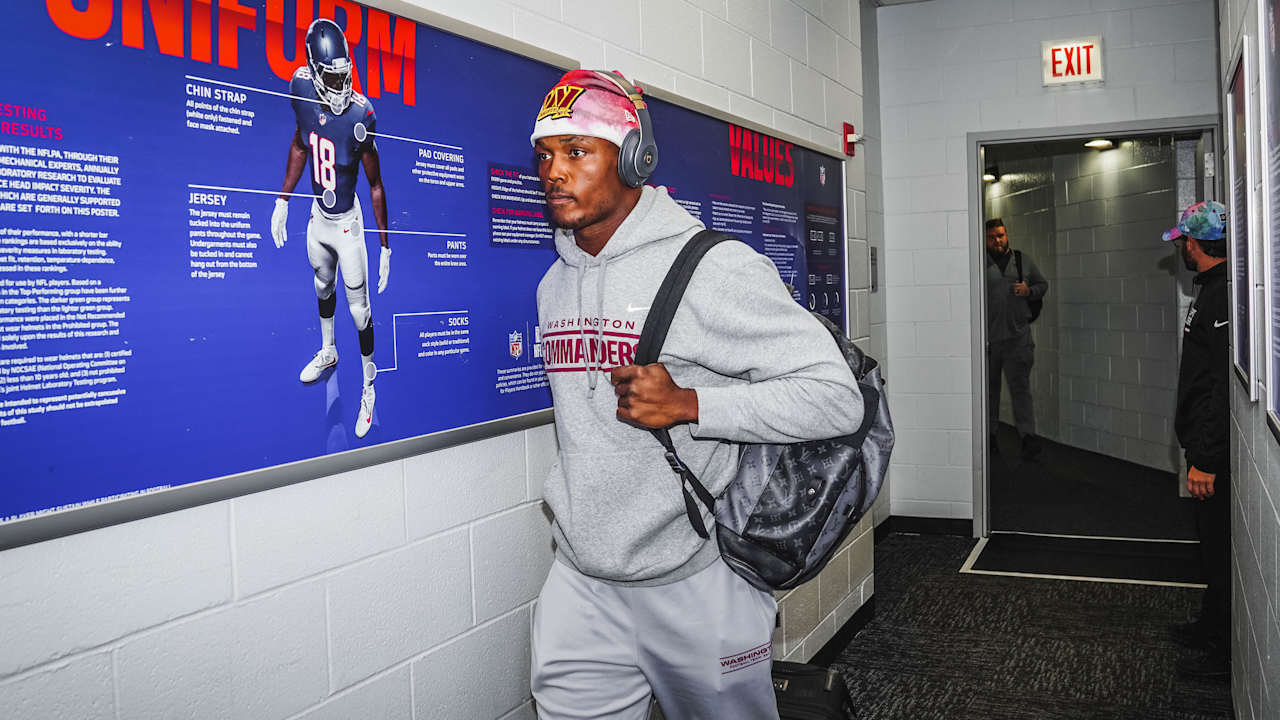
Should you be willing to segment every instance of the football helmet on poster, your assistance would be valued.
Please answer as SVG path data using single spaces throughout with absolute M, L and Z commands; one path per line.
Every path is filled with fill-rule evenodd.
M 328 105 L 333 114 L 340 116 L 350 104 L 352 95 L 352 64 L 346 39 L 340 27 L 332 20 L 322 18 L 316 20 L 310 25 L 305 38 L 307 61 L 314 87 L 319 99 Z

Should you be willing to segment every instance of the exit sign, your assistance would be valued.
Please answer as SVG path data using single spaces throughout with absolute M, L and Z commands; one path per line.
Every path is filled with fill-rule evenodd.
M 1074 83 L 1103 82 L 1103 64 L 1102 45 L 1100 36 L 1067 41 L 1042 43 L 1043 85 L 1047 86 Z

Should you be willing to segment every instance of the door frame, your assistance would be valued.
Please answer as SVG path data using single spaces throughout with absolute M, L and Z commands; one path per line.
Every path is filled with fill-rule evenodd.
M 1198 115 L 1163 119 L 997 131 L 971 132 L 966 135 L 970 268 L 971 384 L 973 389 L 971 422 L 973 506 L 972 537 L 988 537 L 991 531 L 990 493 L 988 472 L 990 447 L 984 430 L 988 411 L 986 355 L 986 318 L 984 275 L 982 151 L 983 146 L 1045 141 L 1080 139 L 1099 136 L 1125 136 L 1208 131 L 1212 133 L 1213 174 L 1206 173 L 1204 193 L 1209 200 L 1218 197 L 1223 159 L 1220 115 Z

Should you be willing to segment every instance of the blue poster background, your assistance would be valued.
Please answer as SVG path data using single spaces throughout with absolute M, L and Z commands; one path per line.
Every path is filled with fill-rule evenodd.
M 128 295 L 107 308 L 122 313 L 117 335 L 17 341 L 16 325 L 0 352 L 0 522 L 130 494 L 193 483 L 550 408 L 536 341 L 535 288 L 555 254 L 545 243 L 521 246 L 491 244 L 490 166 L 534 171 L 528 135 L 543 96 L 563 70 L 415 23 L 415 105 L 385 89 L 373 102 L 393 253 L 387 292 L 371 295 L 378 373 L 374 426 L 364 439 L 353 434 L 361 387 L 359 341 L 340 285 L 335 320 L 338 367 L 309 386 L 298 381 L 298 372 L 321 344 L 316 298 L 306 245 L 310 198 L 291 199 L 285 247 L 274 247 L 269 224 L 295 125 L 286 82 L 270 70 L 264 50 L 265 2 L 241 1 L 257 14 L 251 28 L 237 31 L 237 68 L 219 64 L 218 8 L 213 7 L 213 63 L 163 54 L 144 6 L 142 49 L 123 45 L 119 3 L 110 28 L 101 39 L 78 39 L 55 27 L 43 3 L 20 3 L 8 9 L 12 53 L 29 69 L 9 77 L 0 106 L 42 110 L 41 117 L 11 120 L 57 130 L 60 137 L 36 137 L 23 130 L 0 132 L 1 158 L 21 158 L 20 146 L 118 157 L 118 217 L 81 217 L 0 209 L 0 239 L 44 231 L 99 231 L 121 245 L 108 251 L 110 265 L 68 265 L 65 273 L 27 270 L 10 262 L 18 246 L 0 244 L 0 309 L 21 315 L 19 284 L 91 278 Z M 843 325 L 843 241 L 825 249 L 806 247 L 808 207 L 836 218 L 835 237 L 842 239 L 843 180 L 839 161 L 796 147 L 796 182 L 788 189 L 730 175 L 727 123 L 658 101 L 652 112 L 663 156 L 654 183 L 673 185 L 677 196 L 710 204 L 712 194 L 758 209 L 742 238 L 772 257 L 797 288 L 797 300 L 825 289 L 840 296 L 821 310 Z M 246 213 L 254 266 L 228 269 L 222 280 L 193 276 L 190 210 Z M 125 353 L 125 364 L 108 385 L 51 389 L 18 381 L 45 366 L 54 377 L 59 359 L 96 353 Z M 241 86 L 252 122 L 233 134 L 188 127 L 192 85 L 215 90 Z M 461 184 L 423 184 L 422 149 L 463 155 Z M 115 404 L 30 411 L 42 397 L 123 388 Z M 378 248 L 368 182 L 360 171 L 356 192 L 363 210 L 370 287 L 377 287 Z M 466 353 L 430 354 L 425 335 L 466 329 Z M 760 220 L 763 202 L 786 206 L 796 221 Z M 368 80 L 367 49 L 356 43 L 351 49 L 359 77 Z M 222 206 L 193 205 L 192 192 L 223 195 Z M 185 53 L 192 53 L 191 3 L 186 4 Z M 307 173 L 294 192 L 311 192 Z M 296 52 L 290 32 L 283 50 Z M 290 2 L 284 26 L 295 23 Z
M 794 287 L 796 300 L 845 328 L 845 275 L 844 182 L 842 161 L 799 146 L 790 146 L 795 178 L 790 187 L 733 174 L 729 124 L 656 98 L 648 102 L 660 151 L 660 162 L 651 182 L 668 187 L 673 197 L 710 227 L 738 236 L 758 251 L 771 257 L 785 281 Z M 718 222 L 714 203 L 749 206 L 755 209 L 752 222 Z M 774 208 L 771 219 L 765 219 L 764 204 Z M 815 242 L 810 232 L 822 232 L 822 242 Z M 829 222 L 812 222 L 818 215 Z M 781 218 L 789 213 L 794 219 Z
M 334 333 L 340 360 L 334 371 L 311 386 L 299 383 L 298 372 L 320 345 L 317 304 L 305 238 L 311 199 L 291 199 L 286 246 L 277 250 L 269 234 L 274 193 L 279 191 L 296 122 L 288 98 L 249 90 L 241 107 L 254 113 L 253 124 L 236 135 L 187 128 L 188 86 L 228 87 L 189 80 L 188 75 L 285 94 L 289 86 L 266 65 L 263 2 L 245 4 L 256 9 L 256 29 L 238 31 L 238 69 L 217 64 L 205 63 L 159 53 L 150 19 L 144 12 L 145 48 L 123 46 L 120 17 L 98 41 L 75 39 L 54 26 L 43 3 L 19 3 L 7 11 L 15 47 L 34 69 L 6 83 L 3 102 L 46 110 L 45 125 L 61 127 L 62 140 L 0 135 L 0 142 L 119 155 L 121 217 L 83 219 L 0 212 L 0 226 L 102 230 L 121 243 L 113 265 L 71 269 L 67 276 L 90 275 L 129 290 L 119 337 L 33 342 L 0 358 L 96 352 L 119 348 L 133 351 L 118 384 L 128 389 L 117 405 L 28 416 L 25 424 L 0 427 L 5 481 L 0 492 L 0 518 L 150 488 L 188 483 L 548 408 L 551 400 L 545 387 L 503 394 L 496 389 L 498 369 L 541 362 L 533 355 L 534 289 L 554 250 L 489 247 L 488 163 L 533 168 L 528 136 L 531 116 L 563 70 L 416 24 L 416 105 L 388 91 L 372 101 L 380 132 L 457 147 L 465 159 L 464 188 L 422 184 L 413 172 L 421 150 L 438 146 L 377 137 L 390 229 L 450 235 L 390 234 L 391 272 L 386 292 L 371 294 L 378 372 L 374 427 L 362 441 L 353 436 L 361 389 L 359 340 L 340 285 Z M 223 280 L 192 279 L 189 263 L 189 184 L 264 190 L 273 193 L 225 192 L 225 212 L 248 212 L 252 231 L 260 233 L 253 269 L 231 270 Z M 418 332 L 445 327 L 450 317 L 465 317 L 471 343 L 467 354 L 418 358 Z M 428 254 L 464 240 L 466 267 L 438 267 Z M 366 228 L 375 228 L 367 181 L 360 170 L 356 186 Z M 377 283 L 377 234 L 366 232 L 371 287 Z M 354 44 L 351 52 L 361 78 L 368 78 L 365 47 Z M 511 357 L 512 332 L 523 338 L 521 357 Z M 310 193 L 309 166 L 295 192 Z M 1 278 L 42 274 L 0 273 Z M 294 52 L 292 32 L 284 50 Z

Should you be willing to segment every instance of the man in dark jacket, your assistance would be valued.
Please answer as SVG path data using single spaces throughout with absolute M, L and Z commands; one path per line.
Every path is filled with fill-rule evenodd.
M 1186 268 L 1197 273 L 1194 282 L 1199 292 L 1184 321 L 1176 410 L 1175 431 L 1188 465 L 1187 488 L 1196 501 L 1196 519 L 1207 586 L 1197 621 L 1173 627 L 1173 638 L 1181 644 L 1204 652 L 1203 656 L 1178 664 L 1181 673 L 1198 676 L 1225 676 L 1229 675 L 1231 594 L 1228 361 L 1229 332 L 1225 227 L 1228 213 L 1223 205 L 1211 201 L 1196 203 L 1184 211 L 1177 226 L 1163 234 L 1164 241 L 1177 243 Z
M 991 447 L 998 452 L 995 440 L 999 416 L 1002 374 L 1008 381 L 1016 427 L 1022 443 L 1022 455 L 1025 460 L 1034 460 L 1040 452 L 1030 386 L 1030 375 L 1034 361 L 1034 345 L 1030 325 L 1031 317 L 1030 302 L 1042 300 L 1050 285 L 1035 264 L 1024 253 L 1010 250 L 1007 232 L 1002 219 L 992 218 L 985 222 L 987 303 L 987 351 Z

